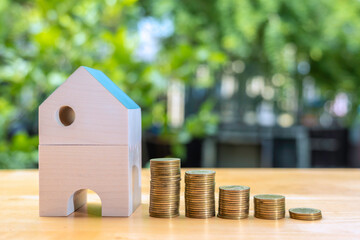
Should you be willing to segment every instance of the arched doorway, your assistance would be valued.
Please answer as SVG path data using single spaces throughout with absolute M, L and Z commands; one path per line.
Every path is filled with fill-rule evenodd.
M 73 213 L 73 216 L 77 217 L 86 216 L 101 216 L 102 214 L 101 200 L 99 196 L 96 192 L 89 189 L 80 189 L 76 191 L 69 197 L 67 208 L 67 213 L 69 214 Z

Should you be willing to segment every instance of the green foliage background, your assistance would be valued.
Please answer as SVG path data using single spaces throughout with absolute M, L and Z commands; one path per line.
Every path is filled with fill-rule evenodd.
M 353 0 L 305 0 L 301 1 L 269 0 L 157 0 L 147 1 L 125 0 L 80 0 L 76 1 L 38 0 L 33 1 L 19 0 L 0 0 L 0 168 L 18 168 L 37 167 L 37 106 L 80 65 L 101 69 L 143 108 L 143 128 L 148 129 L 154 124 L 161 126 L 161 136 L 176 144 L 182 142 L 177 133 L 186 133 L 186 139 L 214 134 L 219 117 L 212 113 L 212 105 L 207 102 L 199 113 L 189 117 L 181 129 L 169 129 L 166 111 L 166 91 L 169 81 L 176 80 L 192 87 L 211 89 L 218 83 L 221 75 L 229 64 L 241 59 L 247 66 L 242 76 L 262 75 L 270 77 L 280 73 L 297 86 L 299 99 L 303 77 L 297 72 L 297 64 L 304 60 L 312 66 L 310 73 L 329 98 L 341 90 L 349 93 L 354 106 L 358 104 L 360 65 L 360 2 Z M 137 24 L 143 18 L 149 16 L 159 19 L 170 18 L 174 25 L 174 34 L 162 40 L 162 47 L 156 59 L 151 62 L 138 61 L 133 57 L 138 43 Z M 196 80 L 196 71 L 199 65 L 206 65 L 210 72 L 207 79 Z M 289 47 L 293 54 L 289 56 Z M 281 88 L 277 94 L 281 97 Z

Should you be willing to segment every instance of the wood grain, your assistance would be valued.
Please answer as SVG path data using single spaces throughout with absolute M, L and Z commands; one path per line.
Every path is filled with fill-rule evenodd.
M 97 217 L 91 213 L 96 212 L 96 205 L 90 205 L 81 209 L 68 217 L 54 217 L 50 218 L 38 216 L 38 172 L 34 170 L 24 171 L 0 171 L 0 239 L 65 239 L 104 239 L 108 238 L 117 239 L 271 239 L 360 239 L 360 171 L 356 169 L 224 169 L 216 169 L 216 185 L 241 184 L 251 186 L 251 195 L 265 193 L 278 193 L 286 196 L 286 208 L 299 207 L 312 207 L 321 209 L 323 213 L 323 220 L 314 222 L 309 222 L 290 219 L 286 212 L 286 218 L 277 221 L 257 219 L 253 217 L 253 205 L 251 201 L 250 218 L 238 221 L 214 218 L 204 220 L 185 218 L 183 200 L 181 204 L 181 216 L 173 219 L 165 219 L 149 218 L 148 213 L 149 189 L 149 170 L 145 168 L 142 172 L 142 204 L 130 218 L 117 218 Z M 182 184 L 182 195 L 184 189 Z

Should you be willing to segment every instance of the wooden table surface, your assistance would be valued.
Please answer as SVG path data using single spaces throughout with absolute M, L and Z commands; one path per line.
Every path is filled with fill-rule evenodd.
M 251 186 L 251 197 L 250 218 L 241 220 L 228 220 L 215 217 L 210 219 L 192 219 L 184 217 L 183 186 L 182 186 L 181 216 L 173 219 L 164 219 L 152 218 L 148 216 L 149 189 L 149 169 L 144 169 L 142 173 L 142 204 L 130 218 L 98 217 L 101 208 L 100 203 L 93 202 L 68 217 L 38 217 L 38 172 L 34 170 L 16 171 L 4 170 L 0 171 L 0 239 L 67 239 L 71 238 L 82 239 L 176 239 L 232 239 L 323 239 L 360 239 L 360 171 L 356 169 L 216 169 L 216 186 L 235 184 Z M 285 219 L 277 220 L 261 220 L 253 217 L 253 194 L 270 193 L 286 195 L 286 208 L 299 207 L 310 207 L 322 209 L 323 219 L 319 221 L 309 222 L 290 219 L 287 211 Z M 89 200 L 94 198 L 98 195 L 90 195 Z

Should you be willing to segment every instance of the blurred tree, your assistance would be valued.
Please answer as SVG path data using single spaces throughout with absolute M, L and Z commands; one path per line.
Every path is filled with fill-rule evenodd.
M 211 102 L 220 96 L 216 87 L 225 76 L 235 76 L 240 86 L 246 88 L 255 102 L 268 101 L 276 105 L 279 112 L 289 112 L 299 119 L 302 113 L 303 79 L 313 79 L 329 98 L 342 91 L 348 93 L 355 107 L 358 103 L 359 81 L 360 46 L 358 42 L 360 31 L 360 3 L 355 0 L 348 1 L 336 0 L 303 1 L 229 0 L 199 0 L 195 1 L 155 0 L 150 1 L 122 0 L 83 0 L 75 1 L 35 0 L 1 0 L 0 8 L 0 168 L 36 167 L 37 161 L 37 106 L 81 64 L 101 69 L 126 92 L 131 92 L 131 97 L 143 107 L 143 128 L 148 129 L 153 125 L 158 126 L 160 136 L 174 143 L 184 143 L 216 132 L 216 126 L 219 120 L 208 101 L 185 120 L 184 125 L 178 129 L 169 128 L 166 105 L 166 93 L 169 81 L 182 81 L 187 87 L 207 90 Z M 159 46 L 150 44 L 150 39 L 143 40 L 156 55 L 152 58 L 142 59 L 137 57 L 141 40 L 139 36 L 139 24 L 149 17 L 169 24 L 174 29 L 166 34 L 159 34 Z M 254 79 L 265 86 L 261 91 L 251 92 L 256 86 L 249 81 Z M 290 104 L 294 95 L 297 100 L 296 104 Z M 176 152 L 184 151 L 175 144 Z M 140 53 L 146 52 L 146 48 L 140 48 Z
M 303 112 L 303 88 L 304 80 L 314 80 L 321 89 L 326 99 L 330 99 L 340 92 L 348 93 L 355 108 L 358 104 L 359 80 L 360 70 L 357 66 L 360 60 L 359 54 L 360 46 L 357 41 L 360 33 L 359 15 L 360 5 L 358 1 L 325 0 L 313 1 L 309 0 L 299 1 L 278 0 L 274 1 L 258 0 L 204 0 L 194 1 L 186 0 L 182 1 L 154 0 L 155 1 L 140 1 L 149 15 L 159 18 L 169 18 L 173 20 L 175 28 L 174 34 L 165 40 L 159 60 L 163 69 L 162 74 L 171 78 L 179 79 L 190 85 L 197 85 L 200 81 L 196 81 L 195 73 L 198 67 L 205 65 L 209 68 L 211 78 L 209 88 L 220 81 L 223 75 L 234 75 L 241 82 L 247 82 L 239 85 L 251 89 L 257 86 L 249 86 L 251 79 L 262 76 L 258 82 L 262 83 L 262 88 L 257 92 L 247 94 L 257 102 L 265 100 L 275 104 L 279 112 L 290 112 L 294 115 L 298 124 Z M 351 121 L 354 117 L 350 114 L 347 120 Z
M 147 129 L 152 123 L 151 112 L 160 92 L 153 80 L 158 70 L 150 65 L 133 59 L 137 38 L 137 23 L 142 15 L 140 6 L 133 0 L 116 1 L 110 0 L 105 2 L 96 0 L 64 1 L 39 0 L 35 1 L 19 1 L 1 0 L 0 5 L 0 68 L 0 168 L 13 168 L 36 167 L 37 161 L 37 109 L 40 103 L 57 87 L 79 66 L 83 65 L 101 69 L 126 92 L 131 92 L 131 97 L 143 107 L 143 126 Z

